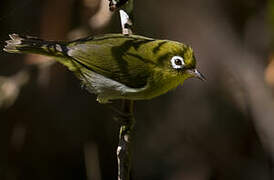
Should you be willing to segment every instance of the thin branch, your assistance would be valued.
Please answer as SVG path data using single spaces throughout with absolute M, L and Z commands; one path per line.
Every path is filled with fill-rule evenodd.
M 122 117 L 124 118 L 120 118 L 121 124 L 119 138 L 119 143 L 117 149 L 118 170 L 118 180 L 130 180 L 131 171 L 132 167 L 132 144 L 134 131 L 135 119 L 133 115 L 134 103 L 134 101 L 127 100 L 123 100 L 122 105 L 122 109 L 124 114 L 125 113 L 129 115 Z
M 133 34 L 133 33 L 132 29 L 133 25 L 132 21 L 127 13 L 122 8 L 120 11 L 119 9 L 120 17 L 121 21 L 122 33 L 128 35 Z
M 130 180 L 131 171 L 132 167 L 132 145 L 135 120 L 133 113 L 134 107 L 134 101 L 128 100 L 123 100 L 122 103 L 122 114 L 124 114 L 120 119 L 121 124 L 119 138 L 119 142 L 117 150 L 118 170 L 118 180 Z M 133 29 L 133 20 L 132 22 L 133 16 L 133 0 L 110 0 L 110 2 L 109 6 L 111 11 L 117 10 L 119 8 L 120 17 L 121 23 L 122 33 L 126 35 L 130 35 L 133 34 L 132 27 Z
M 118 9 L 122 6 L 126 4 L 129 0 L 109 0 L 110 2 L 109 3 L 109 7 L 110 11 L 114 11 Z

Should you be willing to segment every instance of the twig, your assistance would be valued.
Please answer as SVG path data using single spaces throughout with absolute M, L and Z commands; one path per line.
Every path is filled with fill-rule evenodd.
M 132 165 L 132 150 L 133 132 L 135 123 L 135 119 L 133 114 L 134 106 L 134 101 L 128 100 L 123 100 L 122 103 L 122 114 L 123 114 L 127 115 L 120 118 L 120 120 L 121 124 L 119 138 L 119 142 L 117 150 L 118 170 L 118 180 L 130 180 L 131 171 Z M 117 10 L 119 8 L 120 17 L 121 23 L 122 33 L 126 35 L 130 35 L 134 32 L 132 31 L 133 23 L 132 21 L 133 17 L 132 18 L 133 11 L 133 0 L 109 0 L 110 2 L 109 6 L 111 11 Z
M 121 118 L 121 124 L 119 138 L 119 143 L 117 149 L 118 170 L 118 180 L 130 180 L 131 171 L 132 165 L 132 150 L 133 132 L 135 123 L 135 119 L 133 115 L 134 103 L 134 101 L 127 100 L 123 100 L 122 105 L 123 114 L 124 113 L 128 114 L 128 116 L 124 116 L 124 118 Z
M 128 2 L 128 0 L 109 0 L 110 2 L 109 3 L 109 7 L 110 11 L 115 11 L 116 10 Z
M 133 27 L 133 23 L 130 17 L 125 10 L 121 9 L 120 11 L 119 9 L 121 22 L 122 32 L 123 34 L 128 35 L 133 34 L 132 27 Z

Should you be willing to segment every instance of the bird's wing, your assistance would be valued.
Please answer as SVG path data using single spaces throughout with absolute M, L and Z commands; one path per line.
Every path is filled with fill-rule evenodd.
M 125 85 L 114 80 L 108 78 L 99 74 L 84 68 L 81 73 L 79 77 L 82 81 L 84 83 L 85 87 L 89 92 L 97 94 L 97 101 L 100 103 L 107 103 L 110 101 L 109 100 L 126 98 L 129 97 L 137 99 L 139 97 L 140 99 L 140 95 L 143 92 L 150 86 L 149 83 L 145 86 L 141 88 L 132 88 Z
M 67 47 L 67 54 L 71 57 L 78 63 L 90 70 L 103 76 L 118 82 L 132 88 L 141 88 L 145 86 L 150 75 L 150 70 L 149 66 L 152 62 L 144 57 L 145 52 L 138 50 L 138 46 L 142 46 L 142 44 L 147 43 L 153 39 L 138 37 L 140 36 L 124 36 L 119 34 L 117 35 L 108 35 L 95 38 L 91 39 L 86 39 L 80 40 L 70 43 Z

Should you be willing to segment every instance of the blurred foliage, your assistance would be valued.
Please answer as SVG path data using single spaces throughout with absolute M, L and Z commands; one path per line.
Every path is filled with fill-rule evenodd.
M 274 1 L 273 0 L 269 0 L 268 2 L 268 6 L 269 18 L 270 21 L 269 22 L 272 27 L 272 32 L 274 32 Z
M 161 0 L 136 0 L 135 5 L 135 34 L 181 41 L 191 45 L 195 50 L 199 68 L 207 77 L 208 81 L 204 83 L 194 80 L 188 80 L 183 87 L 150 101 L 138 101 L 136 109 L 136 140 L 134 148 L 134 179 L 151 180 L 246 180 L 273 180 L 274 130 L 273 81 L 273 39 L 274 25 L 274 2 L 262 0 L 177 0 L 170 1 Z M 21 88 L 13 105 L 5 109 L 0 109 L 0 180 L 26 180 L 49 179 L 54 180 L 87 179 L 91 180 L 108 179 L 116 179 L 116 153 L 118 125 L 113 119 L 114 114 L 106 107 L 97 103 L 95 97 L 81 88 L 78 80 L 60 64 L 52 64 L 43 68 L 36 67 L 30 71 L 28 84 Z M 99 34 L 111 32 L 120 32 L 119 16 L 108 11 L 108 0 L 43 0 L 39 1 L 1 0 L 0 5 L 0 44 L 2 48 L 9 33 L 15 32 L 49 39 L 68 40 L 91 34 Z M 0 58 L 0 66 L 1 86 L 23 69 L 37 63 L 52 62 L 37 56 L 27 56 L 8 54 L 1 51 Z M 4 95 L 0 89 L 0 99 Z

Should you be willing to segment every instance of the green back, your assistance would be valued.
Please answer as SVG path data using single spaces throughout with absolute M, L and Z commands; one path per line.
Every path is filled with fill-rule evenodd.
M 184 52 L 180 52 L 185 48 L 180 48 L 185 45 L 176 42 L 164 40 L 157 40 L 141 36 L 133 35 L 128 36 L 120 34 L 108 34 L 106 35 L 86 38 L 71 42 L 67 45 L 68 51 L 68 55 L 75 59 L 79 63 L 95 72 L 124 84 L 130 87 L 137 88 L 145 86 L 151 74 L 157 69 L 165 70 L 167 71 L 171 70 L 170 66 L 166 63 L 170 62 L 165 60 L 168 59 L 173 55 L 177 53 L 178 55 Z

